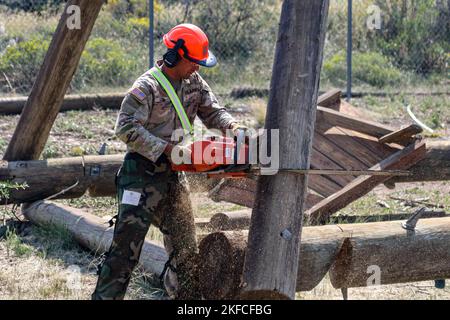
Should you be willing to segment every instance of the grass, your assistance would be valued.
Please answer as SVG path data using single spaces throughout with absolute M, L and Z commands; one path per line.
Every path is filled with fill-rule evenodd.
M 32 248 L 28 245 L 24 244 L 20 238 L 16 233 L 14 230 L 8 229 L 6 232 L 5 240 L 5 244 L 7 249 L 7 256 L 9 256 L 11 252 L 12 253 L 19 257 L 25 256 L 29 256 L 32 252 Z

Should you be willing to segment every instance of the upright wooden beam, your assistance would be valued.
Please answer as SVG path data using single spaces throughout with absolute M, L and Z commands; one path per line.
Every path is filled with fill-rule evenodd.
M 280 168 L 310 168 L 310 154 L 314 129 L 318 91 L 329 2 L 328 0 L 306 0 L 302 1 L 284 0 L 282 8 L 265 128 L 269 129 L 279 129 L 279 160 Z M 294 298 L 298 268 L 300 236 L 305 198 L 307 189 L 307 177 L 285 173 L 279 173 L 273 176 L 261 176 L 258 181 L 257 194 L 250 227 L 248 250 L 244 266 L 242 298 L 260 299 L 271 298 Z
M 24 108 L 15 131 L 4 156 L 4 160 L 27 160 L 38 159 L 46 144 L 49 134 L 63 101 L 64 96 L 76 70 L 82 53 L 104 1 L 100 0 L 71 0 L 67 3 L 45 58 L 35 82 L 28 100 Z M 81 21 L 80 29 L 72 28 L 67 22 L 74 18 L 77 12 L 68 11 L 69 7 L 76 5 L 80 10 L 79 17 Z

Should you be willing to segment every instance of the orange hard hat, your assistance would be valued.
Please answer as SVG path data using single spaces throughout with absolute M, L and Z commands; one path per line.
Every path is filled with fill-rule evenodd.
M 209 49 L 209 42 L 205 33 L 198 27 L 196 25 L 185 23 L 176 26 L 163 36 L 163 40 L 166 47 L 170 49 L 174 48 L 177 43 L 180 39 L 184 40 L 184 43 L 181 47 L 178 53 L 185 58 L 200 65 L 207 67 L 212 67 L 217 64 L 217 60 L 213 53 Z

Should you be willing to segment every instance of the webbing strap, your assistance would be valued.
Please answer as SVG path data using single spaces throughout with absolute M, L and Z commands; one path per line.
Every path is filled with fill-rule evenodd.
M 185 111 L 178 96 L 175 91 L 172 85 L 159 68 L 154 67 L 150 70 L 150 74 L 154 76 L 154 77 L 162 87 L 169 97 L 177 113 L 183 128 L 186 133 L 186 130 L 189 134 L 193 135 L 193 128 Z

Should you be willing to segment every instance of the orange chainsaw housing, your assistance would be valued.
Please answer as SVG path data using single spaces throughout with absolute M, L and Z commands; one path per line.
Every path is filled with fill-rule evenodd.
M 236 144 L 233 138 L 221 137 L 209 137 L 205 140 L 193 142 L 189 147 L 191 151 L 191 164 L 172 164 L 171 166 L 173 171 L 200 172 L 206 172 L 215 170 L 236 164 L 236 159 L 242 159 L 245 155 L 245 162 L 248 163 L 248 145 L 243 144 L 239 152 L 240 158 L 237 158 L 237 149 Z

